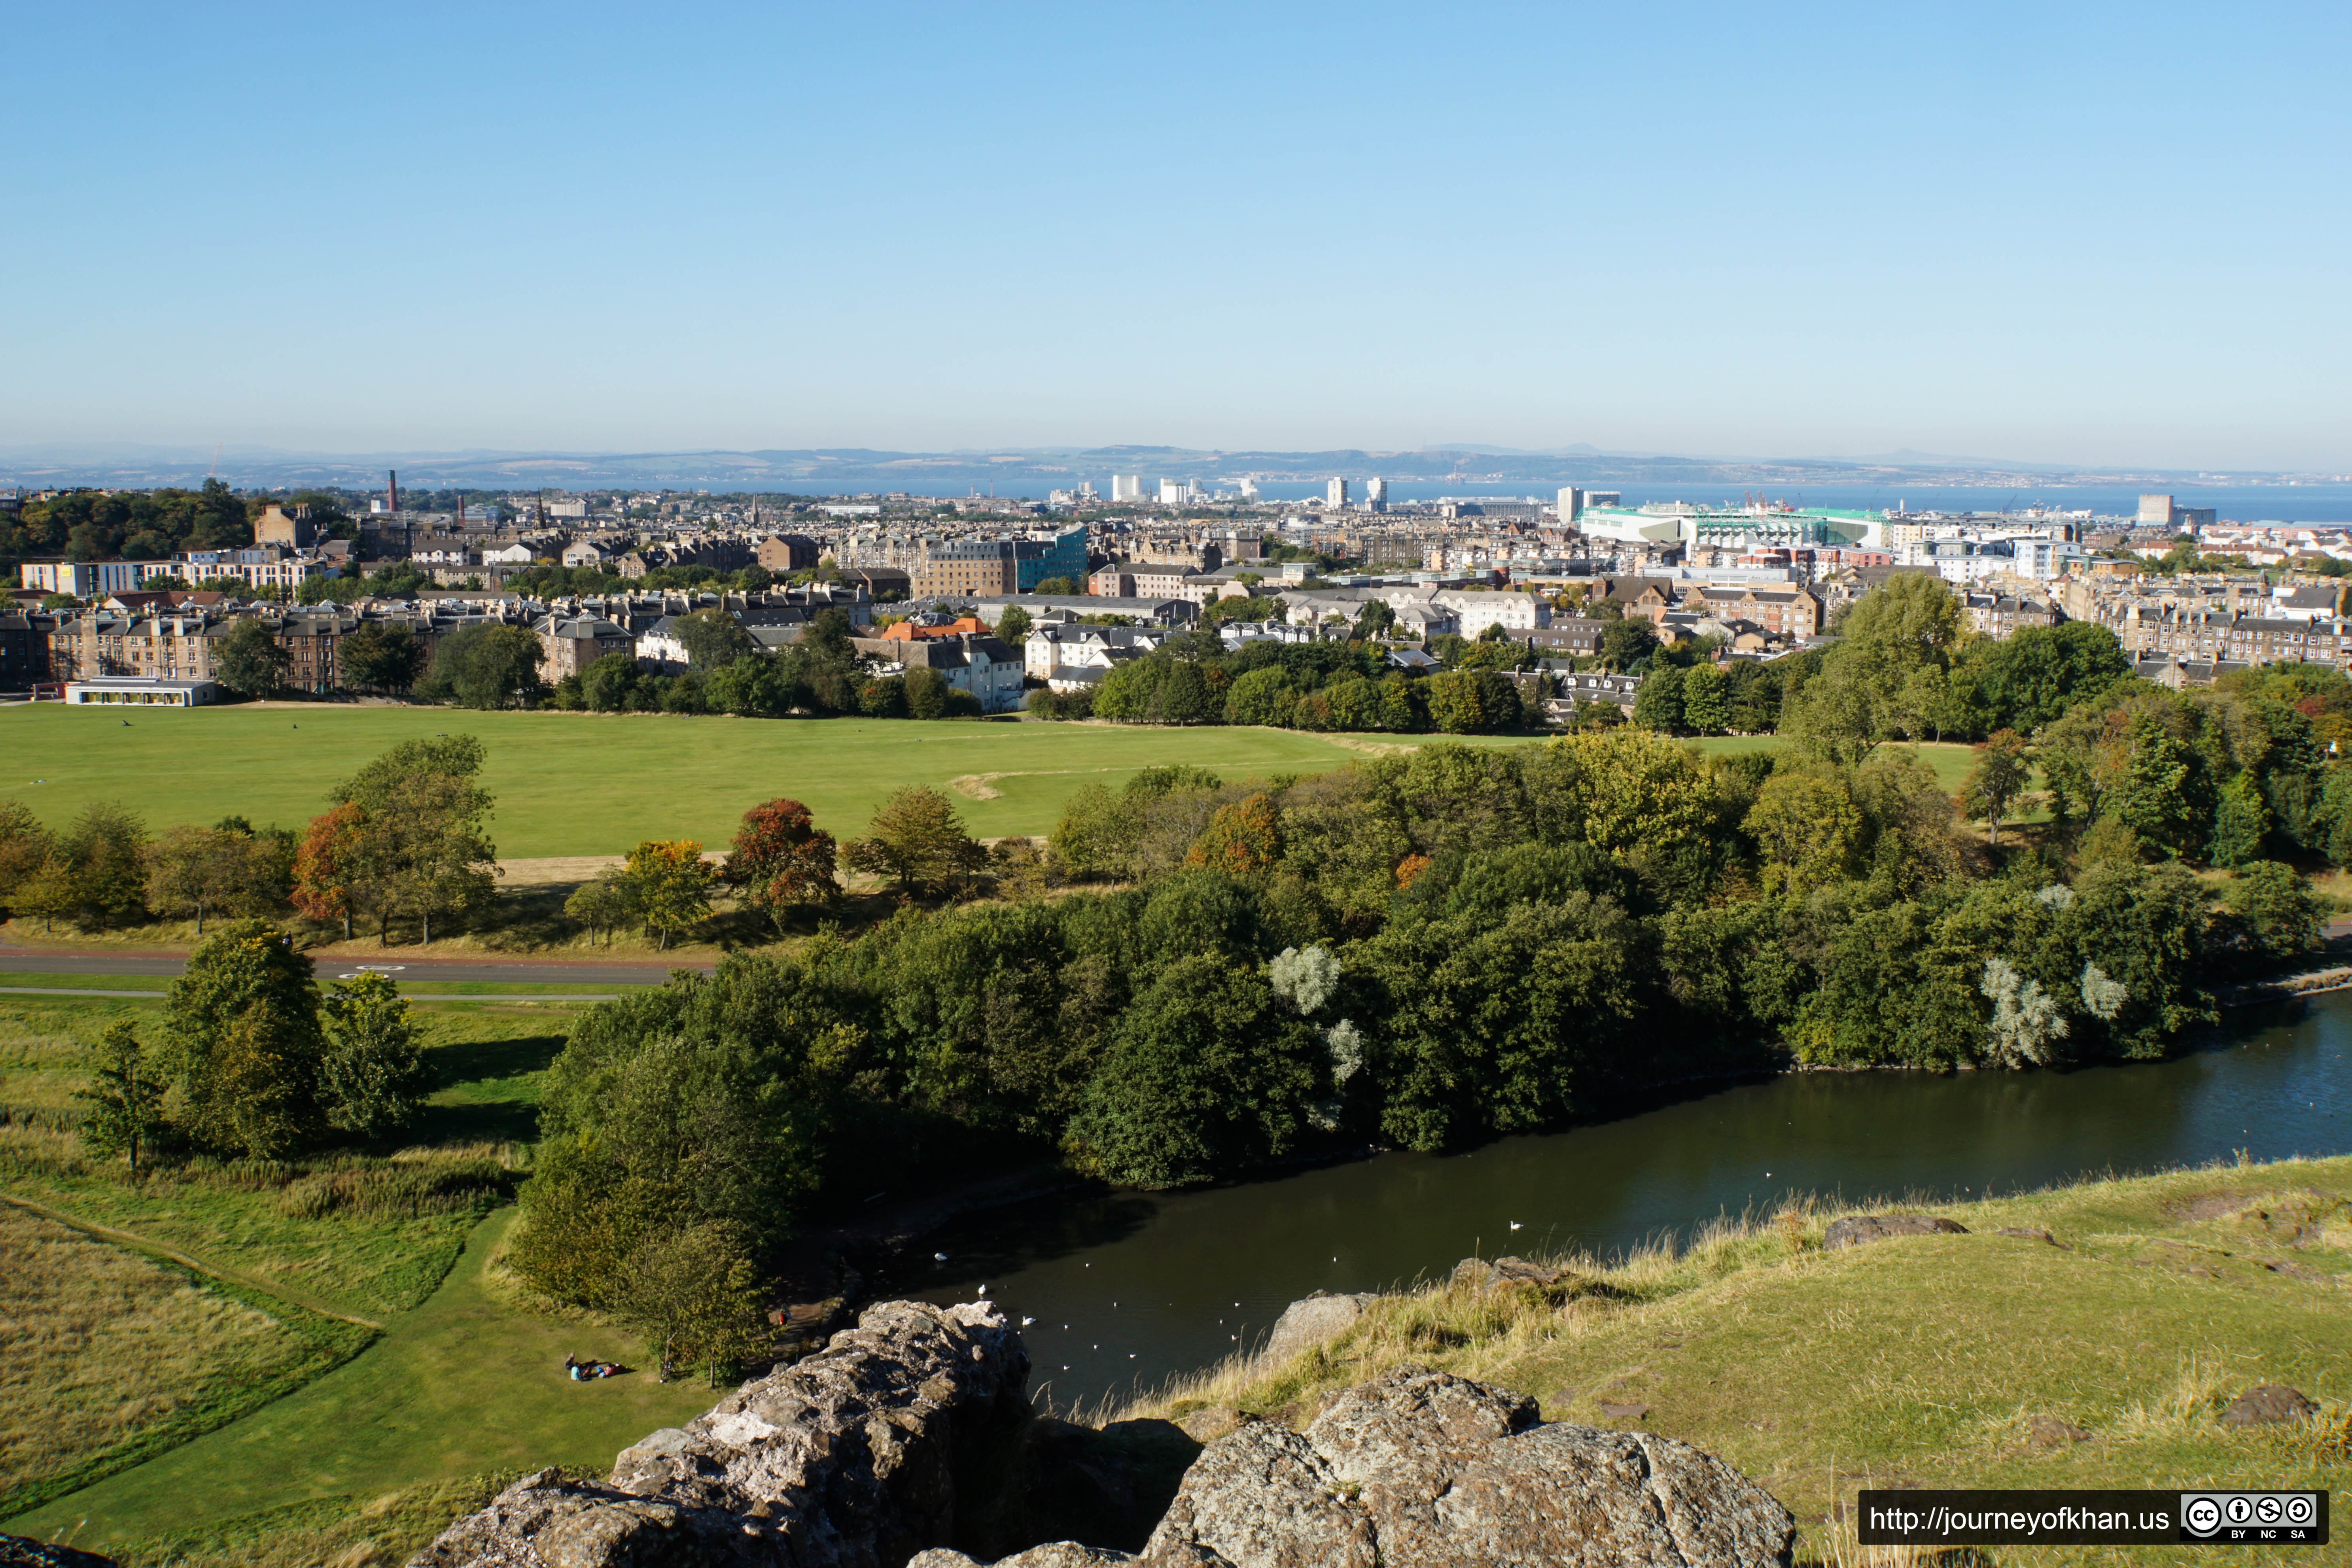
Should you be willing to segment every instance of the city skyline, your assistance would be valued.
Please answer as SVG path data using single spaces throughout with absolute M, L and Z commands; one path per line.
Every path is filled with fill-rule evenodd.
M 2175 470 L 2352 470 L 2352 420 L 2339 374 L 2352 319 L 2326 258 L 2341 243 L 2343 15 L 2311 5 L 2220 17 L 2180 7 L 1801 9 L 1762 18 L 1728 6 L 1594 12 L 1214 9 L 1139 18 L 1074 11 L 530 10 L 187 15 L 138 6 L 105 13 L 20 10 L 13 32 L 28 61 L 5 168 L 25 237 L 0 262 L 13 299 L 0 445 L 611 452 L 867 447 L 927 452 L 1163 441 L 1194 448 L 1441 450 L 1453 442 L 1654 453 L 1999 453 L 2009 462 Z

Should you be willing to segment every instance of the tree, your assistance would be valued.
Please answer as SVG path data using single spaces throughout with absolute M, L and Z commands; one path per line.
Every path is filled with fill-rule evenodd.
M 1813 772 L 1775 771 L 1764 783 L 1740 826 L 1756 842 L 1763 862 L 1763 883 L 1767 894 L 1806 890 L 1836 879 L 1844 873 L 1863 825 L 1862 816 L 1841 778 Z
M 1684 671 L 1676 667 L 1654 663 L 1637 689 L 1633 717 L 1633 724 L 1664 734 L 1671 734 L 1685 727 L 1683 688 Z
M 700 1368 L 714 1389 L 738 1365 L 758 1353 L 770 1341 L 761 1325 L 756 1272 L 737 1228 L 720 1222 L 706 1222 L 653 1234 L 632 1252 L 618 1307 L 619 1316 L 644 1335 L 648 1357 L 666 1369 L 675 1364 Z
M 1641 852 L 1673 859 L 1706 841 L 1713 824 L 1712 788 L 1684 749 L 1649 729 L 1629 726 L 1560 737 L 1547 743 L 1532 762 L 1528 787 L 1538 832 L 1547 841 L 1564 842 L 1580 838 L 1620 859 Z
M 29 807 L 15 800 L 0 801 L 0 906 L 15 907 L 17 890 L 39 870 L 53 851 L 52 837 Z
M 887 876 L 910 895 L 946 890 L 958 886 L 985 863 L 985 850 L 965 832 L 961 817 L 945 796 L 929 787 L 910 786 L 895 791 L 871 819 L 866 837 L 843 844 L 840 853 L 844 865 L 851 870 Z
M 1321 1043 L 1276 996 L 1266 979 L 1216 954 L 1177 957 L 1118 1019 L 1105 1061 L 1087 1086 L 1068 1139 L 1082 1159 L 1111 1182 L 1147 1187 L 1173 1187 L 1286 1152 L 1302 1131 L 1306 1108 L 1315 1095 Z
M 829 905 L 841 894 L 835 869 L 837 848 L 833 836 L 814 828 L 809 809 L 796 800 L 780 798 L 751 808 L 744 816 L 732 842 L 726 867 L 726 879 L 744 890 L 745 902 L 767 914 L 781 934 L 790 911 L 803 905 Z
M 1961 790 L 1963 805 L 1971 816 L 1987 821 L 1990 843 L 1997 844 L 1999 824 L 2010 815 L 2012 805 L 2027 788 L 2032 771 L 2024 738 L 2004 728 L 1996 731 L 1978 751 L 1977 759 Z
M 903 698 L 907 717 L 920 721 L 937 720 L 947 716 L 950 689 L 947 679 L 938 669 L 919 666 L 908 669 L 903 678 Z
M 1211 868 L 1239 876 L 1270 869 L 1281 858 L 1280 813 L 1270 795 L 1257 793 L 1218 809 L 1186 856 L 1186 865 Z
M 2176 855 L 2201 847 L 2209 836 L 2213 796 L 2201 759 L 2188 743 L 2168 732 L 2152 711 L 2141 710 L 2131 717 L 2125 731 L 2127 752 L 2105 805 L 2106 813 L 2139 836 L 2142 841 Z
M 581 885 L 567 900 L 564 906 L 565 914 L 585 925 L 593 945 L 600 930 L 604 931 L 608 944 L 612 931 L 636 917 L 633 886 L 617 868 L 607 868 L 593 880 Z
M 260 915 L 277 902 L 280 889 L 276 877 L 274 841 L 225 827 L 205 828 L 183 825 L 167 829 L 149 849 L 148 900 L 158 911 L 169 913 L 194 912 L 200 939 L 207 913 L 226 910 Z
M 2291 867 L 2274 861 L 2259 861 L 2244 866 L 2221 894 L 2239 941 L 2260 963 L 2275 964 L 2318 950 L 2323 944 L 2326 922 L 2333 911 L 2333 903 Z
M 259 920 L 233 921 L 196 948 L 165 996 L 166 1038 L 162 1066 L 170 1084 L 175 1121 L 200 1147 L 272 1159 L 291 1150 L 314 1131 L 320 1120 L 319 1090 L 322 1042 L 311 960 L 294 951 L 286 933 Z
M 214 649 L 214 672 L 220 683 L 240 695 L 249 698 L 266 698 L 277 689 L 291 657 L 278 643 L 269 625 L 255 616 L 239 618 Z
M 495 710 L 523 705 L 539 693 L 539 669 L 544 653 L 537 636 L 522 626 L 478 624 L 461 627 L 440 641 L 431 658 L 431 682 L 462 707 Z
M 160 1109 L 164 1087 L 147 1061 L 132 1025 L 126 1021 L 110 1026 L 92 1053 L 90 1070 L 93 1085 L 75 1095 L 89 1108 L 79 1133 L 81 1142 L 91 1152 L 102 1154 L 125 1153 L 134 1180 L 140 1172 L 142 1150 L 151 1146 L 163 1125 Z
M 672 630 L 688 656 L 690 668 L 706 672 L 723 668 L 738 658 L 759 652 L 759 644 L 733 616 L 714 607 L 673 619 Z
M 336 982 L 322 1002 L 326 1048 L 320 1063 L 320 1095 L 327 1121 L 334 1129 L 372 1139 L 406 1125 L 422 1106 L 432 1079 L 422 1053 L 421 1032 L 405 1000 L 386 975 L 363 973 L 352 980 Z
M 635 910 L 665 951 L 673 934 L 691 928 L 710 913 L 709 891 L 718 871 L 702 858 L 700 843 L 690 840 L 669 841 L 641 841 L 627 856 L 623 874 Z
M 294 859 L 291 903 L 298 913 L 320 923 L 340 920 L 345 942 L 352 937 L 352 898 L 350 883 L 363 839 L 364 810 L 348 800 L 311 820 Z
M 376 913 L 380 937 L 388 940 L 389 922 L 395 914 L 413 914 L 420 921 L 421 940 L 429 942 L 432 920 L 484 904 L 493 896 L 496 852 L 484 835 L 493 798 L 476 783 L 486 754 L 479 740 L 468 734 L 405 742 L 367 764 L 357 775 L 331 791 L 331 800 L 359 805 L 362 815 L 348 859 L 351 899 Z
M 1033 625 L 1030 616 L 1023 606 L 1013 604 L 1003 610 L 995 627 L 995 635 L 1011 646 L 1019 647 L 1025 642 Z
M 1034 592 L 1042 596 L 1077 596 L 1082 591 L 1080 586 L 1070 578 L 1057 575 L 1044 580 L 1037 584 Z
M 2262 847 L 2271 828 L 2271 816 L 2258 780 L 2251 770 L 2241 772 L 2223 785 L 2217 796 L 2211 837 L 2206 850 L 2207 860 L 2213 866 L 2233 868 L 2251 866 L 2263 858 Z
M 138 921 L 145 917 L 147 838 L 142 820 L 119 802 L 96 802 L 87 806 L 62 836 L 57 847 L 70 885 L 69 908 L 83 929 L 94 931 Z
M 1682 679 L 1682 719 L 1684 727 L 1701 735 L 1721 734 L 1731 726 L 1730 685 L 1721 668 L 1710 663 L 1700 663 L 1685 670 Z
M 1430 676 L 1423 683 L 1431 722 L 1441 732 L 1458 735 L 1482 733 L 1490 727 L 1490 721 L 1482 700 L 1483 692 L 1472 672 L 1451 672 Z
M 345 686 L 386 692 L 405 692 L 413 687 L 425 669 L 426 650 L 405 623 L 368 620 L 341 639 L 336 655 L 341 680 Z
M 1654 626 L 1646 619 L 1623 616 L 1611 622 L 1603 630 L 1599 655 L 1604 668 L 1622 672 L 1637 660 L 1651 657 L 1659 646 Z

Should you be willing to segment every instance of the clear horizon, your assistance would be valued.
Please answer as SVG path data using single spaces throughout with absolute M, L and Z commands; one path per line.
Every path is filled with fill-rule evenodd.
M 2342 288 L 2345 13 L 2311 5 L 2224 16 L 2181 6 L 1650 8 L 1634 16 L 1576 10 L 1220 7 L 1134 16 L 1087 9 L 425 7 L 362 11 L 16 8 L 19 78 L 5 169 L 21 235 L 0 262 L 11 300 L 0 446 L 263 447 L 315 453 L 870 448 L 928 452 L 1157 443 L 1209 450 L 1444 449 L 1449 436 L 1516 449 L 1832 457 L 1915 450 L 2099 468 L 2352 471 L 2351 310 Z

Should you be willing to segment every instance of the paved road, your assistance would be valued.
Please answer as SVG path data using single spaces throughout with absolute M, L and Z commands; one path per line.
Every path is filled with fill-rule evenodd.
M 320 972 L 324 975 L 349 972 L 362 964 L 385 967 L 396 981 L 407 983 L 477 982 L 521 984 L 647 985 L 662 984 L 673 967 L 694 967 L 709 971 L 712 964 L 679 965 L 615 963 L 534 963 L 403 961 L 395 949 L 382 957 L 318 959 Z M 185 955 L 156 952 L 123 953 L 47 952 L 15 947 L 0 947 L 0 975 L 14 973 L 75 974 L 173 978 L 184 971 Z

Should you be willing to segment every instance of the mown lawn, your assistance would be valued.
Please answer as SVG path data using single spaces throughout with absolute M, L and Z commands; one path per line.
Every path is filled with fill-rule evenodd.
M 944 788 L 969 780 L 957 797 L 971 831 L 982 837 L 1049 832 L 1069 794 L 1089 779 L 1117 784 L 1146 766 L 1184 762 L 1231 775 L 1328 771 L 1359 753 L 1317 736 L 1266 729 L 1169 730 L 1018 722 L 737 720 L 732 718 L 313 706 L 230 707 L 140 713 L 124 728 L 120 715 L 41 703 L 0 710 L 1 798 L 19 798 L 52 825 L 66 823 L 91 799 L 121 799 L 156 826 L 242 815 L 257 825 L 298 826 L 323 809 L 327 787 L 400 741 L 449 731 L 478 734 L 488 748 L 487 786 L 499 799 L 492 837 L 503 858 L 620 854 L 643 838 L 690 837 L 723 846 L 748 806 L 782 795 L 803 800 L 827 831 L 854 837 L 893 788 L 918 784 Z
M 488 747 L 487 785 L 499 799 L 492 838 L 506 858 L 617 854 L 646 837 L 689 837 L 721 846 L 749 805 L 781 795 L 803 800 L 827 831 L 853 837 L 893 788 L 917 784 L 953 789 L 971 830 L 982 837 L 1049 832 L 1071 793 L 1089 780 L 1117 784 L 1146 766 L 1187 763 L 1232 777 L 1329 771 L 1372 749 L 1427 743 L 1429 737 L 1327 736 L 1259 728 L 1162 729 L 1001 721 L 758 721 L 730 718 L 296 705 L 241 706 L 139 713 L 125 728 L 119 713 L 40 703 L 0 710 L 0 754 L 10 758 L 0 797 L 21 799 L 52 825 L 63 824 L 92 799 L 121 799 L 154 826 L 242 815 L 258 825 L 298 825 L 319 813 L 328 786 L 399 741 L 446 732 L 475 733 Z M 1922 747 L 1949 788 L 1966 773 L 1966 746 Z M 1778 746 L 1772 738 L 1726 738 L 1700 742 L 1710 752 Z

